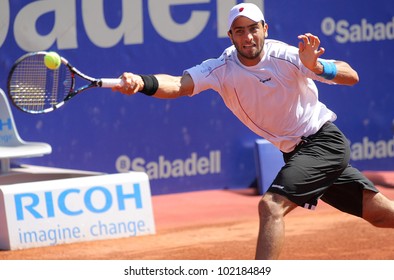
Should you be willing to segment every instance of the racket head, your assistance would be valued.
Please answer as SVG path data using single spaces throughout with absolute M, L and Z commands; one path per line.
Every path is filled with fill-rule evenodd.
M 41 51 L 26 54 L 21 57 L 15 62 L 10 71 L 7 82 L 8 94 L 14 106 L 23 111 L 28 113 L 35 114 L 48 113 L 62 106 L 67 99 L 69 99 L 70 95 L 73 91 L 75 83 L 74 75 L 68 66 L 68 61 L 61 57 L 61 66 L 55 70 L 48 69 L 44 62 L 44 57 L 48 52 Z

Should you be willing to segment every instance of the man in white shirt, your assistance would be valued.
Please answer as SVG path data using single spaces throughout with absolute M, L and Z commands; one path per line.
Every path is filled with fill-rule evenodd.
M 255 4 L 241 3 L 231 9 L 228 21 L 228 35 L 233 45 L 225 50 L 219 58 L 206 60 L 199 65 L 185 70 L 182 76 L 173 76 L 164 74 L 146 75 L 137 75 L 129 72 L 122 75 L 123 84 L 113 89 L 129 95 L 139 92 L 159 98 L 175 98 L 183 96 L 193 96 L 208 89 L 213 89 L 221 95 L 227 107 L 248 127 L 258 135 L 270 141 L 283 153 L 285 164 L 279 172 L 268 191 L 263 196 L 259 204 L 260 227 L 256 252 L 256 259 L 278 259 L 284 240 L 284 216 L 299 206 L 314 210 L 319 198 L 342 211 L 361 217 L 377 227 L 394 227 L 394 203 L 378 191 L 373 184 L 356 169 L 349 165 L 350 149 L 346 137 L 332 122 L 336 119 L 336 115 L 319 101 L 317 88 L 313 80 L 330 84 L 353 85 L 358 82 L 358 73 L 347 63 L 342 61 L 321 59 L 325 51 L 320 45 L 319 38 L 309 33 L 298 36 L 300 40 L 298 48 L 267 38 L 268 26 L 261 11 Z

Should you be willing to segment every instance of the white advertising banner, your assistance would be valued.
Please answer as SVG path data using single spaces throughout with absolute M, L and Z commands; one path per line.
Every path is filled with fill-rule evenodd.
M 10 250 L 95 240 L 110 239 L 152 234 L 156 233 L 151 198 L 151 191 L 148 176 L 142 172 L 130 172 L 128 173 L 104 175 L 36 182 L 0 186 L 0 249 Z

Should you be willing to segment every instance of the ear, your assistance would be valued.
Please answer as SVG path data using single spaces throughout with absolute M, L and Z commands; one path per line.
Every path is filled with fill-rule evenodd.
M 265 23 L 263 29 L 264 27 L 264 33 L 266 39 L 268 36 L 268 25 L 269 24 Z

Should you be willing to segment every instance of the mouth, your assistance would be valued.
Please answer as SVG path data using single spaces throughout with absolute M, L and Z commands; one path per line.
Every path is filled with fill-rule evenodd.
M 247 45 L 243 45 L 244 50 L 245 49 L 249 49 L 257 47 L 256 46 L 256 44 L 249 44 Z

